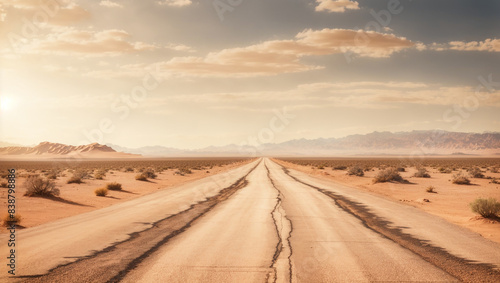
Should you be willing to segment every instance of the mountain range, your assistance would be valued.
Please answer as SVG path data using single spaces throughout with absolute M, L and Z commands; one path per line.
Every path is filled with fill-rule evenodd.
M 467 133 L 440 131 L 387 132 L 375 132 L 363 135 L 352 135 L 340 138 L 297 139 L 279 143 L 267 143 L 251 146 L 247 145 L 241 146 L 234 144 L 223 146 L 214 146 L 193 150 L 186 150 L 160 146 L 149 146 L 137 148 L 128 148 L 113 144 L 102 145 L 96 143 L 80 146 L 73 146 L 56 143 L 43 142 L 33 147 L 0 147 L 0 155 L 16 156 L 20 155 L 37 156 L 57 156 L 78 155 L 84 157 L 135 157 L 139 156 L 150 157 L 201 157 L 224 156 L 334 156 L 371 155 L 464 155 L 468 154 L 479 155 L 500 155 L 500 133 L 496 132 L 488 133 Z

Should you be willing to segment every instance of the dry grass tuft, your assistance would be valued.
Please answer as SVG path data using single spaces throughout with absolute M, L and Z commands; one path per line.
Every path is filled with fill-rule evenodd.
M 490 198 L 486 199 L 478 198 L 470 204 L 471 210 L 476 213 L 477 213 L 486 218 L 489 218 L 494 217 L 499 215 L 500 211 L 500 203 L 497 202 L 495 198 Z
M 398 182 L 403 183 L 407 182 L 406 180 L 402 178 L 402 177 L 396 169 L 391 167 L 380 171 L 378 173 L 373 180 L 374 183 L 393 182 Z
M 106 188 L 99 188 L 94 191 L 94 192 L 96 196 L 102 196 L 102 197 L 107 195 L 108 193 L 108 189 Z

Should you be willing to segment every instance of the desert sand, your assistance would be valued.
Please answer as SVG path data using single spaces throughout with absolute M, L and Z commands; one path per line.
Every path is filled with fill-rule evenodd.
M 26 189 L 24 185 L 27 175 L 32 174 L 45 175 L 39 170 L 32 170 L 28 173 L 26 169 L 18 170 L 16 183 L 18 188 L 16 193 L 17 201 L 17 211 L 21 216 L 21 228 L 33 227 L 45 223 L 102 208 L 124 202 L 159 190 L 172 188 L 192 181 L 224 172 L 240 166 L 247 162 L 236 162 L 231 164 L 198 170 L 193 169 L 191 174 L 180 175 L 176 173 L 177 169 L 171 169 L 158 173 L 156 178 L 145 181 L 139 181 L 134 178 L 139 172 L 125 172 L 118 170 L 109 170 L 103 180 L 92 178 L 83 179 L 83 184 L 67 184 L 67 180 L 72 176 L 71 170 L 67 169 L 61 172 L 62 177 L 58 177 L 55 181 L 57 187 L 60 191 L 60 195 L 56 198 L 32 197 L 24 196 Z M 108 190 L 108 196 L 100 197 L 95 195 L 94 190 L 101 187 L 105 187 L 107 183 L 116 182 L 121 183 L 123 189 L 119 191 Z M 7 204 L 7 189 L 3 188 L 0 191 L 0 200 L 5 208 Z M 94 163 L 106 162 L 106 160 L 99 159 Z M 0 233 L 7 233 L 7 229 L 1 229 Z

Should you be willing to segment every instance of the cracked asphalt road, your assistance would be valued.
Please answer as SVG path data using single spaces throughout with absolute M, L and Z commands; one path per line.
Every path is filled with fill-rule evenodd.
M 83 242 L 76 250 L 83 255 L 75 262 L 61 265 L 62 255 L 73 254 L 69 251 L 37 249 L 34 258 L 46 257 L 52 259 L 47 262 L 23 269 L 24 277 L 13 280 L 23 282 L 354 282 L 390 281 L 395 282 L 457 282 L 500 282 L 500 245 L 420 211 L 373 195 L 364 193 L 284 168 L 269 159 L 265 158 L 217 179 L 218 187 L 209 186 L 210 180 L 202 180 L 178 190 L 135 201 L 136 208 L 156 222 L 124 239 L 123 232 L 131 229 L 124 223 L 114 225 L 119 242 L 108 245 L 106 250 L 100 251 L 101 243 Z M 62 246 L 70 246 L 71 238 L 65 238 L 64 231 L 78 228 L 82 223 L 63 222 L 68 225 L 54 225 L 60 238 L 70 241 Z M 47 233 L 53 233 L 49 226 L 31 233 L 28 243 L 35 245 L 37 239 L 44 239 Z M 193 198 L 186 191 L 193 193 L 200 186 L 205 186 L 205 199 Z M 152 218 L 148 213 L 159 211 L 163 217 Z M 85 231 L 87 238 L 100 231 Z M 189 205 L 180 210 L 178 202 Z M 97 221 L 109 221 L 106 215 Z M 176 206 L 176 210 L 169 207 L 169 201 Z M 135 207 L 123 206 L 123 211 Z M 25 258 L 31 254 L 25 249 Z M 83 223 L 88 216 L 81 216 Z M 117 214 L 122 210 L 114 208 Z

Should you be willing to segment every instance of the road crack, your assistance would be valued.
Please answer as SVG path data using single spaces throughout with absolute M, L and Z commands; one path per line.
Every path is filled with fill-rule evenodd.
M 282 205 L 283 200 L 283 196 L 281 192 L 274 182 L 271 176 L 270 171 L 266 164 L 267 175 L 274 189 L 277 191 L 276 204 L 271 213 L 279 241 L 278 240 L 272 262 L 270 266 L 273 270 L 273 274 L 268 274 L 268 282 L 292 282 L 293 274 L 293 267 L 291 258 L 293 251 L 290 239 L 293 231 L 293 226 L 291 221 L 286 215 L 286 213 Z
M 310 187 L 333 199 L 338 207 L 360 220 L 365 227 L 398 244 L 402 247 L 412 252 L 431 264 L 446 272 L 452 276 L 463 282 L 500 282 L 500 272 L 493 264 L 479 263 L 456 256 L 439 247 L 431 245 L 428 241 L 422 240 L 404 232 L 400 228 L 370 212 L 368 207 L 362 203 L 358 203 L 346 197 L 310 184 L 299 179 L 291 174 L 289 170 L 280 164 L 284 173 L 294 180 L 302 184 Z

